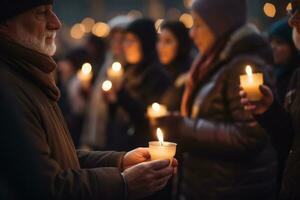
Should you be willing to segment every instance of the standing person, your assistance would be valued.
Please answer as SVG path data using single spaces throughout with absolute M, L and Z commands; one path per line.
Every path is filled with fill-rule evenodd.
M 296 200 L 300 198 L 299 186 L 300 180 L 299 168 L 300 168 L 299 158 L 300 128 L 299 124 L 300 108 L 300 71 L 298 68 L 294 74 L 290 82 L 290 83 L 285 100 L 285 107 L 283 108 L 274 97 L 274 95 L 269 87 L 265 85 L 260 86 L 260 89 L 263 96 L 261 100 L 257 102 L 252 102 L 247 98 L 247 94 L 241 89 L 240 93 L 242 106 L 243 105 L 246 111 L 250 111 L 256 118 L 259 124 L 271 135 L 272 141 L 278 152 L 279 156 L 282 161 L 286 161 L 281 185 L 280 198 L 278 199 L 287 200 Z M 293 27 L 294 41 L 299 50 L 300 36 L 300 1 L 296 0 L 292 1 L 292 8 L 289 20 L 289 24 Z
M 293 42 L 292 35 L 292 29 L 289 25 L 287 20 L 283 19 L 273 24 L 270 29 L 269 34 L 269 38 L 273 52 L 274 62 L 275 81 L 276 91 L 277 97 L 280 104 L 283 105 L 289 82 L 294 72 L 300 65 L 300 56 L 298 51 Z
M 146 162 L 150 156 L 147 149 L 140 148 L 127 153 L 117 152 L 98 152 L 76 151 L 68 130 L 57 103 L 60 93 L 55 83 L 53 75 L 56 65 L 52 57 L 56 49 L 55 40 L 56 32 L 61 28 L 61 23 L 53 11 L 52 6 L 53 0 L 36 0 L 30 1 L 6 0 L 0 2 L 0 74 L 7 79 L 8 88 L 16 97 L 16 104 L 23 116 L 21 120 L 24 129 L 33 143 L 37 153 L 40 157 L 39 162 L 42 175 L 46 182 L 46 199 L 59 199 L 94 200 L 104 199 L 108 200 L 123 199 L 135 199 L 147 196 L 163 188 L 173 173 L 173 167 L 169 167 L 169 160 Z M 4 80 L 1 78 L 1 85 Z
M 183 179 L 180 193 L 182 197 L 188 200 L 202 199 L 207 200 L 225 200 L 229 199 L 260 200 L 273 199 L 276 182 L 276 156 L 266 133 L 255 121 L 251 114 L 245 111 L 239 102 L 239 76 L 244 73 L 246 65 L 250 65 L 268 77 L 268 75 L 263 67 L 272 64 L 272 52 L 268 43 L 261 35 L 255 27 L 246 23 L 247 10 L 245 0 L 195 0 L 192 6 L 192 14 L 194 21 L 194 27 L 190 30 L 190 35 L 201 53 L 201 57 L 196 59 L 190 72 L 190 79 L 183 96 L 181 115 L 171 114 L 156 120 L 156 125 L 169 135 L 171 141 L 176 141 L 185 153 L 183 164 Z
M 108 68 L 112 66 L 113 62 L 120 62 L 124 67 L 125 61 L 123 47 L 124 36 L 125 34 L 125 29 L 130 22 L 133 20 L 127 16 L 121 16 L 117 16 L 111 19 L 108 23 L 110 25 L 111 29 L 110 33 L 108 37 L 109 49 L 106 54 L 104 63 L 99 72 L 96 76 L 95 83 L 92 89 L 90 101 L 88 107 L 86 118 L 84 125 L 83 130 L 81 141 L 81 147 L 84 148 L 100 150 L 107 149 L 107 142 L 108 135 L 107 124 L 109 120 L 109 106 L 106 102 L 102 95 L 101 91 L 101 87 L 103 83 L 107 78 L 107 72 Z
M 136 146 L 146 146 L 151 138 L 151 134 L 149 124 L 146 118 L 146 110 L 148 106 L 155 102 L 160 102 L 163 95 L 166 90 L 170 85 L 169 77 L 162 67 L 159 63 L 155 47 L 157 36 L 153 21 L 149 19 L 138 19 L 129 24 L 125 31 L 124 48 L 125 58 L 126 60 L 124 80 L 121 88 L 117 91 L 109 90 L 111 91 L 103 93 L 111 100 L 110 105 L 110 119 L 108 131 L 110 145 L 110 149 L 126 150 Z
M 161 27 L 161 31 L 157 45 L 157 49 L 160 61 L 163 66 L 167 71 L 170 76 L 172 84 L 172 88 L 168 90 L 164 96 L 163 100 L 163 104 L 167 106 L 169 111 L 180 111 L 180 106 L 181 100 L 185 85 L 188 75 L 188 71 L 192 61 L 190 55 L 191 53 L 192 41 L 189 36 L 188 30 L 183 23 L 178 21 L 168 22 L 164 23 Z

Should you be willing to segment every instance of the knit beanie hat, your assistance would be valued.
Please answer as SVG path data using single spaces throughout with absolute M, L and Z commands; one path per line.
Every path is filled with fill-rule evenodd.
M 128 25 L 128 27 L 124 30 L 128 33 L 132 33 L 136 36 L 137 36 L 141 44 L 144 57 L 145 58 L 151 56 L 152 56 L 155 51 L 156 44 L 157 38 L 157 34 L 154 23 L 151 19 L 137 19 Z
M 189 31 L 182 22 L 178 21 L 170 21 L 162 24 L 161 29 L 161 30 L 165 29 L 171 31 L 174 35 L 176 38 L 178 42 L 178 46 L 177 59 L 180 59 L 188 57 L 189 54 L 192 46 L 192 41 L 190 37 L 189 36 Z
M 192 10 L 198 14 L 205 22 L 210 28 L 213 32 L 216 38 L 218 39 L 226 34 L 228 34 L 246 23 L 247 9 L 247 5 L 246 0 L 195 0 L 192 6 Z
M 1 0 L 0 7 L 0 22 L 4 22 L 9 19 L 33 8 L 43 5 L 53 4 L 53 1 L 55 0 Z
M 270 39 L 275 38 L 273 37 L 279 38 L 287 42 L 289 45 L 294 46 L 294 43 L 292 37 L 292 28 L 289 26 L 288 21 L 287 19 L 283 19 L 279 21 L 278 21 L 273 24 L 272 25 L 269 30 L 269 37 Z

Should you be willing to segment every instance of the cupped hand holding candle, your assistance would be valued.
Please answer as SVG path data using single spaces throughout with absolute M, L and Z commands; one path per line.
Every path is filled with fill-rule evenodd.
M 109 79 L 115 87 L 119 87 L 120 83 L 121 84 L 124 72 L 124 71 L 121 64 L 118 62 L 114 62 L 110 68 L 108 69 L 107 74 Z
M 166 106 L 158 104 L 159 103 L 153 103 L 152 105 L 147 108 L 147 114 L 149 118 L 156 118 L 164 116 L 168 114 L 168 111 Z
M 257 101 L 261 99 L 262 95 L 259 89 L 259 86 L 263 84 L 263 74 L 261 73 L 252 73 L 252 69 L 250 65 L 247 65 L 246 68 L 246 74 L 240 76 L 240 82 L 241 86 L 247 94 L 248 99 L 251 101 Z
M 159 128 L 157 128 L 156 133 L 159 140 L 160 141 L 153 141 L 149 142 L 149 151 L 151 156 L 151 160 L 158 160 L 169 159 L 171 163 L 176 153 L 176 148 L 177 144 L 175 143 L 169 142 L 165 142 L 163 138 L 163 133 L 161 129 Z

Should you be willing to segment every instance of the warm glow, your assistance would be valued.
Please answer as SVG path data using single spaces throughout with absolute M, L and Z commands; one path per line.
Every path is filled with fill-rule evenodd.
M 252 69 L 250 65 L 247 65 L 246 68 L 246 72 L 248 76 L 252 76 L 253 72 L 252 73 Z
M 90 63 L 84 63 L 82 66 L 81 70 L 83 74 L 87 74 L 91 73 L 92 69 L 92 67 Z
M 71 37 L 75 39 L 80 39 L 84 36 L 85 32 L 85 27 L 81 24 L 76 24 L 71 28 L 70 33 Z
M 183 23 L 184 23 L 184 25 L 188 28 L 192 28 L 194 21 L 193 23 L 193 19 L 191 15 L 186 13 L 185 13 L 183 14 L 182 14 L 179 20 Z
M 158 33 L 161 33 L 161 24 L 162 24 L 164 20 L 162 19 L 158 19 L 157 21 L 156 19 L 155 26 L 155 27 Z
M 92 33 L 98 37 L 104 37 L 108 36 L 108 35 L 110 32 L 110 28 L 108 24 L 101 22 L 99 22 L 95 24 L 92 29 Z
M 159 112 L 160 110 L 160 104 L 156 103 L 154 103 L 152 104 L 152 108 L 155 112 Z
M 271 3 L 265 3 L 263 9 L 266 16 L 273 18 L 276 14 L 276 7 Z
M 122 67 L 120 63 L 118 62 L 114 62 L 112 65 L 112 70 L 116 72 L 117 72 L 121 71 Z
M 91 32 L 92 29 L 95 23 L 95 20 L 91 18 L 87 17 L 88 18 L 83 19 L 81 23 L 84 27 L 85 28 L 85 32 L 87 33 Z
M 290 3 L 288 3 L 286 9 L 288 11 L 292 10 L 292 4 Z
M 104 81 L 102 85 L 102 89 L 107 92 L 108 91 L 112 88 L 112 82 L 108 80 L 107 80 L 105 81 Z
M 162 146 L 164 141 L 163 137 L 163 133 L 161 129 L 159 128 L 158 127 L 156 131 L 157 137 L 158 139 L 161 146 Z

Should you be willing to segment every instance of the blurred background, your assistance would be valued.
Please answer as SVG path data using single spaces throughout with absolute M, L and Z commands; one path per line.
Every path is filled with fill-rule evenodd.
M 163 21 L 162 19 L 181 20 L 189 28 L 194 24 L 189 13 L 189 7 L 193 0 L 65 0 L 61 1 L 56 1 L 54 7 L 55 10 L 64 25 L 62 31 L 60 31 L 59 44 L 63 46 L 63 51 L 59 51 L 57 55 L 62 54 L 69 49 L 83 44 L 90 32 L 98 37 L 104 38 L 110 33 L 110 28 L 107 23 L 112 18 L 118 15 L 128 15 L 134 17 L 150 17 L 156 21 L 157 29 Z M 257 25 L 261 30 L 265 30 L 272 23 L 277 20 L 287 16 L 287 10 L 292 5 L 284 0 L 248 0 L 248 10 L 249 20 Z

